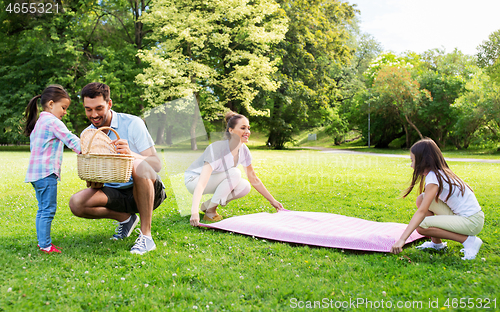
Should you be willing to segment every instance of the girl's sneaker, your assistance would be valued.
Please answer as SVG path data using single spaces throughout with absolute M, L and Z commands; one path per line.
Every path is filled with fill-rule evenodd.
M 58 249 L 56 249 L 61 247 L 56 247 L 55 245 L 51 244 L 49 247 L 45 248 L 41 248 L 39 247 L 41 246 L 37 245 L 41 251 L 45 252 L 46 253 L 60 253 L 62 252 Z
M 483 242 L 482 241 L 479 237 L 475 237 L 475 240 L 469 245 L 459 251 L 464 253 L 464 257 L 460 258 L 463 260 L 474 260 Z
M 446 248 L 447 246 L 447 242 L 443 242 L 439 244 L 435 244 L 434 242 L 431 241 L 427 242 L 426 242 L 421 245 L 420 245 L 415 248 L 423 250 L 424 249 L 430 249 L 441 250 Z

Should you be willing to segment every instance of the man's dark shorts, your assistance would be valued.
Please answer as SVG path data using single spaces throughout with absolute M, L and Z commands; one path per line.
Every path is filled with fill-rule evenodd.
M 108 201 L 105 207 L 111 210 L 119 212 L 138 213 L 138 211 L 135 200 L 133 194 L 133 187 L 125 189 L 120 189 L 109 187 L 104 187 L 101 189 L 108 198 Z M 165 200 L 166 196 L 164 186 L 159 175 L 158 174 L 154 184 L 154 189 L 155 193 L 153 210 L 155 209 Z

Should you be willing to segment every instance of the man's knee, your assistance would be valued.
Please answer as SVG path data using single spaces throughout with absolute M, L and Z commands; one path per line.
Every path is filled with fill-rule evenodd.
M 72 195 L 72 197 L 70 199 L 69 204 L 71 212 L 76 216 L 81 216 L 82 212 L 83 201 L 82 200 L 80 195 L 79 197 L 79 193 Z
M 132 177 L 135 179 L 139 179 L 139 178 L 152 180 L 156 180 L 156 173 L 152 167 L 144 160 L 140 159 L 135 159 L 133 163 Z

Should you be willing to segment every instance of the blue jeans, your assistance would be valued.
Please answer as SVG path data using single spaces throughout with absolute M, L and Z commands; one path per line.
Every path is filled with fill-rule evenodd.
M 40 248 L 46 248 L 51 246 L 51 239 L 50 235 L 51 229 L 51 224 L 56 212 L 57 206 L 57 176 L 54 174 L 51 175 L 42 179 L 32 182 L 31 182 L 35 190 L 38 203 L 38 210 L 36 218 L 36 227 L 38 243 Z

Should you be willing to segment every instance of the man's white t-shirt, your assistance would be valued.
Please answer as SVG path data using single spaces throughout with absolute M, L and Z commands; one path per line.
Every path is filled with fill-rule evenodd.
M 453 213 L 460 216 L 469 217 L 482 210 L 476 198 L 474 193 L 466 186 L 465 187 L 464 195 L 461 194 L 460 189 L 456 186 L 452 186 L 452 194 L 446 202 L 447 197 L 450 192 L 449 188 L 449 184 L 442 180 L 443 184 L 443 189 L 439 197 L 439 198 L 449 206 Z M 425 185 L 431 184 L 435 184 L 439 186 L 438 180 L 434 171 L 430 171 L 427 175 L 425 179 Z M 441 170 L 442 177 L 444 175 Z

